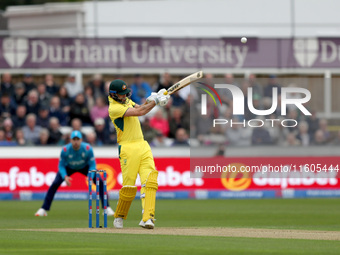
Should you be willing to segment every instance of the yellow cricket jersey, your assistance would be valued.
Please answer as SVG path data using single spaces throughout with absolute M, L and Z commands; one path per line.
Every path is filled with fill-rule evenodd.
M 131 99 L 127 99 L 125 104 L 122 104 L 114 100 L 109 96 L 109 114 L 110 118 L 114 125 L 116 129 L 117 135 L 117 142 L 120 143 L 131 141 L 144 140 L 143 134 L 141 129 L 141 125 L 138 117 L 134 116 L 125 117 L 124 115 L 128 108 L 134 107 L 135 103 Z

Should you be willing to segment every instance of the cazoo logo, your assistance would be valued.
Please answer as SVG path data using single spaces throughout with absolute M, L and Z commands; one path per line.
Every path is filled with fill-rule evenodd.
M 200 84 L 208 87 L 216 96 L 222 106 L 222 102 L 220 97 L 215 89 L 228 89 L 232 95 L 233 99 L 232 103 L 233 115 L 244 115 L 245 113 L 244 107 L 246 103 L 248 108 L 251 113 L 257 116 L 266 116 L 270 115 L 276 111 L 278 107 L 278 89 L 273 87 L 272 94 L 272 104 L 270 108 L 262 110 L 255 108 L 253 102 L 253 90 L 250 86 L 247 91 L 247 103 L 245 101 L 245 97 L 241 89 L 235 85 L 227 84 L 215 84 L 214 87 L 201 83 Z M 310 116 L 311 114 L 305 107 L 303 104 L 307 103 L 311 99 L 311 95 L 310 91 L 304 88 L 290 87 L 285 87 L 281 89 L 281 104 L 279 109 L 281 109 L 281 116 L 285 116 L 287 113 L 286 109 L 288 105 L 295 105 L 305 116 Z M 233 122 L 233 120 L 221 119 L 213 119 L 213 128 L 217 125 L 224 125 L 230 123 L 230 127 L 234 124 L 252 127 L 262 127 L 265 122 L 271 122 L 271 127 L 274 127 L 275 121 L 280 121 L 283 127 L 294 127 L 298 124 L 296 120 L 292 119 L 257 119 L 243 120 L 243 122 Z M 207 94 L 201 94 L 201 115 L 207 115 Z M 304 97 L 291 99 L 287 96 L 292 93 L 304 94 Z M 217 107 L 216 101 L 213 95 L 206 89 L 198 87 L 208 94 L 213 100 Z

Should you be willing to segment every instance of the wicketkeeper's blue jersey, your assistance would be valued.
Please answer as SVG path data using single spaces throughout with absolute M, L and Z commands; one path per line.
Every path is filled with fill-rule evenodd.
M 74 170 L 79 170 L 89 165 L 89 170 L 96 170 L 96 162 L 94 156 L 93 149 L 88 143 L 82 142 L 78 151 L 74 150 L 71 143 L 64 146 L 61 152 L 58 169 L 59 167 L 59 172 L 61 175 L 63 179 L 64 179 L 67 174 L 66 170 L 66 166 Z

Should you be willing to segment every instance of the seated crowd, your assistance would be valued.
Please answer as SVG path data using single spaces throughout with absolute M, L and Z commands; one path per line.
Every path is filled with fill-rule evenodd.
M 11 74 L 5 72 L 1 77 L 0 104 L 0 146 L 51 145 L 62 145 L 69 142 L 69 133 L 73 130 L 80 130 L 83 134 L 84 140 L 94 146 L 112 145 L 117 143 L 116 134 L 114 127 L 108 115 L 108 88 L 110 81 L 105 81 L 100 74 L 93 75 L 92 79 L 86 84 L 77 83 L 76 73 L 70 73 L 62 85 L 56 83 L 52 74 L 46 74 L 43 82 L 36 83 L 32 74 L 25 74 L 20 82 L 13 84 Z M 255 116 L 245 106 L 245 115 L 232 115 L 233 96 L 226 90 L 217 90 L 223 104 L 218 108 L 208 96 L 207 115 L 200 116 L 200 93 L 206 93 L 200 90 L 191 90 L 189 86 L 172 95 L 169 103 L 165 108 L 157 107 L 149 115 L 140 118 L 145 139 L 153 146 L 189 146 L 189 133 L 197 145 L 214 145 L 218 144 L 232 146 L 270 145 L 287 146 L 299 146 L 340 144 L 340 130 L 337 135 L 330 133 L 327 120 L 317 118 L 315 110 L 311 116 L 304 116 L 299 109 L 289 106 L 287 110 L 287 116 L 281 116 L 279 108 L 266 119 L 295 119 L 299 124 L 295 127 L 283 127 L 278 120 L 274 122 L 274 127 L 270 127 L 272 122 L 265 121 L 265 125 L 255 128 L 238 124 L 232 126 L 228 125 L 222 125 L 212 128 L 212 120 L 217 118 L 240 123 L 253 119 L 263 119 L 263 117 Z M 271 105 L 272 89 L 276 87 L 280 98 L 281 87 L 275 75 L 269 76 L 267 85 L 260 85 L 253 73 L 240 84 L 236 83 L 232 74 L 226 74 L 223 81 L 214 79 L 213 75 L 206 73 L 205 84 L 226 83 L 238 86 L 246 96 L 249 86 L 253 89 L 253 104 L 256 109 L 269 109 Z M 145 81 L 141 75 L 135 75 L 130 87 L 132 91 L 131 99 L 142 105 L 151 92 L 169 88 L 172 84 L 172 78 L 168 73 L 164 73 L 156 83 L 151 85 Z M 298 98 L 299 95 L 292 94 L 290 98 Z M 196 106 L 190 108 L 190 103 Z
M 95 146 L 111 145 L 117 143 L 115 129 L 108 115 L 108 86 L 111 81 L 105 82 L 100 74 L 96 74 L 86 85 L 77 82 L 76 73 L 70 73 L 63 85 L 57 84 L 52 74 L 46 74 L 43 82 L 36 83 L 32 74 L 25 74 L 20 82 L 12 84 L 12 77 L 10 73 L 4 73 L 1 78 L 0 99 L 0 146 L 62 145 L 69 143 L 69 135 L 72 130 L 78 130 L 82 132 L 85 141 Z M 145 138 L 152 146 L 168 146 L 189 145 L 188 105 L 186 105 L 187 94 L 175 94 L 166 108 L 155 108 L 153 112 L 141 120 Z M 130 86 L 132 90 L 132 99 L 139 104 L 144 103 L 147 97 L 154 91 L 171 86 L 171 77 L 167 74 L 163 74 L 162 81 L 151 86 L 139 75 L 135 75 L 134 81 Z M 177 119 L 172 123 L 170 122 L 173 118 Z

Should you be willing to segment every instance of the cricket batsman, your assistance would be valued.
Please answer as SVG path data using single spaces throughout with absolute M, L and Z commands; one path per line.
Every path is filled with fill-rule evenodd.
M 168 103 L 170 96 L 164 95 L 165 89 L 160 90 L 158 93 L 152 93 L 143 105 L 138 105 L 129 98 L 131 94 L 131 90 L 127 88 L 127 84 L 121 80 L 115 80 L 110 83 L 109 90 L 109 115 L 117 131 L 117 140 L 119 145 L 118 149 L 123 181 L 123 186 L 119 193 L 119 198 L 114 216 L 115 217 L 114 224 L 114 228 L 123 228 L 123 220 L 127 218 L 128 213 L 130 206 L 136 195 L 137 189 L 135 184 L 138 173 L 141 181 L 141 199 L 143 211 L 143 217 L 139 224 L 142 228 L 153 229 L 154 227 L 156 192 L 158 188 L 157 178 L 158 174 L 154 162 L 149 144 L 144 139 L 138 116 L 142 116 L 146 114 L 157 105 L 164 106 Z

